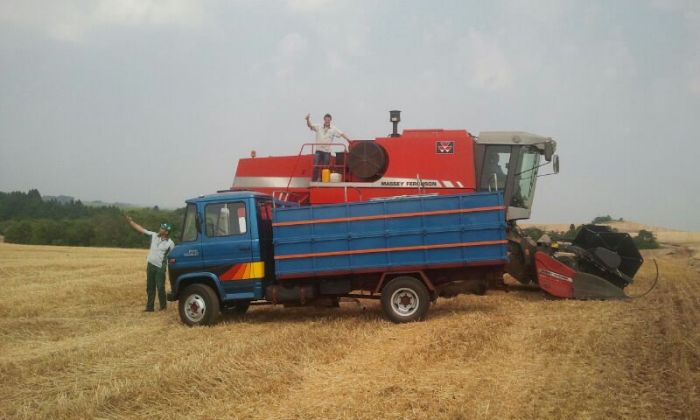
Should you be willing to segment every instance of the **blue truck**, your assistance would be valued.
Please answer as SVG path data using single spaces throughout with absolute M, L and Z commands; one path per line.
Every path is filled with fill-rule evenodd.
M 380 300 L 384 316 L 397 323 L 424 320 L 431 303 L 441 296 L 458 294 L 461 286 L 484 292 L 488 279 L 502 277 L 508 258 L 506 208 L 501 191 L 454 195 L 421 195 L 328 205 L 302 206 L 277 200 L 263 193 L 241 191 L 212 194 L 187 200 L 182 237 L 169 256 L 170 301 L 178 301 L 180 319 L 187 325 L 210 325 L 219 321 L 222 311 L 243 315 L 251 304 L 282 304 L 286 306 L 312 305 L 322 303 L 335 304 L 343 297 Z

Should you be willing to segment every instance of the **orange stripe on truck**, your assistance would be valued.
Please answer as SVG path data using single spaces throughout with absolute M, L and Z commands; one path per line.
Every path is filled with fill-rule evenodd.
M 275 256 L 275 260 L 280 260 L 304 258 L 337 256 L 389 252 L 409 251 L 420 250 L 439 249 L 465 247 L 499 245 L 507 244 L 507 240 L 496 240 L 492 241 L 468 242 L 429 245 L 408 246 L 402 247 L 377 248 L 357 250 L 339 251 L 299 254 L 294 254 L 279 256 Z
M 417 212 L 402 213 L 382 215 L 361 216 L 325 219 L 282 222 L 273 223 L 273 227 L 278 227 L 302 225 L 345 222 L 350 222 L 372 220 L 378 220 L 399 218 L 425 216 L 456 214 L 491 211 L 504 210 L 506 206 L 491 206 L 487 207 L 483 207 L 462 209 L 444 210 Z

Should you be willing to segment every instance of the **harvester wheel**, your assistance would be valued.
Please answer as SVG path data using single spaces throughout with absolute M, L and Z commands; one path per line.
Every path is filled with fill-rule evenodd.
M 426 315 L 430 305 L 430 295 L 426 287 L 423 282 L 416 278 L 408 276 L 402 276 L 392 279 L 383 289 L 381 295 L 381 301 L 384 314 L 387 318 L 396 323 L 402 323 L 423 320 Z
M 212 288 L 203 284 L 192 284 L 185 289 L 181 295 L 179 301 L 179 312 L 182 322 L 189 326 L 210 325 L 217 323 L 221 315 L 220 308 L 220 303 L 218 297 Z

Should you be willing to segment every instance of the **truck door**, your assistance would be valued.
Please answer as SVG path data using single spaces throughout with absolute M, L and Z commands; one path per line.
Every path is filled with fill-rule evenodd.
M 169 254 L 169 273 L 172 288 L 174 279 L 177 279 L 180 275 L 200 271 L 202 267 L 201 240 L 198 230 L 198 223 L 199 217 L 197 213 L 197 206 L 193 203 L 188 203 L 185 212 L 182 235 L 175 249 Z
M 232 201 L 221 203 L 207 203 L 204 208 L 204 233 L 206 237 L 202 244 L 204 266 L 219 277 L 227 299 L 251 299 L 254 291 L 254 281 L 246 279 L 245 273 L 252 259 L 252 244 L 249 214 L 247 210 L 245 201 Z

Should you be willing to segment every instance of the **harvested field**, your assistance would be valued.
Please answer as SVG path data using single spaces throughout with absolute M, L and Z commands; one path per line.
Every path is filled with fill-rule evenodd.
M 426 322 L 396 326 L 382 319 L 378 305 L 345 303 L 338 309 L 284 309 L 276 307 L 255 307 L 243 320 L 230 319 L 212 328 L 187 328 L 180 323 L 173 304 L 164 312 L 143 314 L 145 250 L 132 250 L 0 245 L 0 280 L 4 297 L 0 312 L 0 417 L 23 418 L 159 417 L 320 418 L 542 418 L 700 418 L 700 273 L 687 263 L 689 256 L 664 250 L 656 251 L 662 276 L 656 289 L 646 298 L 622 302 L 548 300 L 541 292 L 517 289 L 437 301 Z M 645 263 L 630 294 L 644 291 L 654 278 L 653 263 Z

